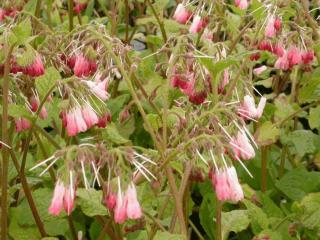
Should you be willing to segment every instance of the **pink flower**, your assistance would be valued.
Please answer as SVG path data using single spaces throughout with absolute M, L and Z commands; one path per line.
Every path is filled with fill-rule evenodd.
M 31 96 L 30 101 L 31 109 L 33 112 L 37 112 L 40 104 L 39 96 Z M 47 110 L 46 110 L 45 106 L 42 106 L 41 110 L 39 114 L 40 118 L 42 119 L 46 119 L 48 116 Z
M 120 224 L 125 222 L 127 218 L 127 204 L 128 202 L 127 197 L 124 196 L 121 192 L 122 191 L 118 191 L 117 197 L 116 204 L 114 212 L 114 219 L 116 223 L 120 223 Z
M 74 67 L 73 68 L 74 74 L 78 77 L 84 77 L 88 76 L 94 72 L 95 72 L 97 68 L 97 64 L 94 62 L 88 59 L 81 54 L 80 54 L 75 57 Z M 69 63 L 72 64 L 72 63 L 73 62 Z
M 177 7 L 173 16 L 173 17 L 177 22 L 182 24 L 186 24 L 189 19 L 191 18 L 192 14 L 191 12 L 186 9 L 184 5 L 180 3 Z
M 41 59 L 40 55 L 37 55 L 33 63 L 27 66 L 22 68 L 22 72 L 27 75 L 34 77 L 40 76 L 44 74 L 45 70 L 44 71 L 44 66 Z
M 4 20 L 6 11 L 2 8 L 0 8 L 0 21 L 3 21 Z
M 236 157 L 236 158 L 240 158 L 246 160 L 248 160 L 254 157 L 255 157 L 255 152 L 248 138 L 244 132 L 240 132 L 240 130 L 237 134 L 237 137 L 233 139 L 231 146 L 233 150 Z
M 260 75 L 262 73 L 266 70 L 267 70 L 267 68 L 264 64 L 263 66 L 253 69 L 253 71 L 256 75 Z
M 281 44 L 277 44 L 273 46 L 272 52 L 279 57 L 282 57 L 286 52 Z
M 113 211 L 116 205 L 117 201 L 117 196 L 113 193 L 108 193 L 106 197 L 104 203 L 105 201 L 105 204 L 110 211 Z
M 244 199 L 244 194 L 241 186 L 239 183 L 237 174 L 235 169 L 232 165 L 232 167 L 228 168 L 227 172 L 228 180 L 228 184 L 230 188 L 230 200 L 236 202 L 240 201 Z
M 287 56 L 287 54 L 286 52 L 283 56 L 279 57 L 275 63 L 274 67 L 277 69 L 280 69 L 285 71 L 289 69 L 290 66 L 289 63 Z
M 72 190 L 69 185 L 65 190 L 63 197 L 64 208 L 67 214 L 70 215 L 74 207 L 75 194 L 75 190 L 74 189 Z
M 220 169 L 220 171 L 216 173 L 215 182 L 215 189 L 218 200 L 223 201 L 229 200 L 230 198 L 230 185 L 229 187 L 227 172 L 225 171 L 221 171 Z
M 273 47 L 271 43 L 265 40 L 261 41 L 258 47 L 259 50 L 272 52 Z
M 301 53 L 301 52 L 297 47 L 293 46 L 288 50 L 287 55 L 287 57 L 289 64 L 290 69 L 292 66 L 300 64 L 302 60 Z
M 205 91 L 201 91 L 199 92 L 194 93 L 190 95 L 189 96 L 189 100 L 190 102 L 195 104 L 197 105 L 202 104 L 205 100 L 207 96 L 207 93 Z
M 109 94 L 106 90 L 107 87 L 108 79 L 106 79 L 102 81 L 84 81 L 90 89 L 90 90 L 93 94 L 99 98 L 104 101 L 108 99 L 109 98 Z
M 82 109 L 82 116 L 87 126 L 87 128 L 91 128 L 93 125 L 97 124 L 99 120 L 97 115 L 93 109 L 89 104 L 85 104 L 83 108 Z
M 242 9 L 242 10 L 247 8 L 248 6 L 248 1 L 246 0 L 235 0 L 235 4 L 238 8 Z
M 307 50 L 309 51 L 304 51 L 306 52 L 302 53 L 302 60 L 304 64 L 308 64 L 312 63 L 312 62 L 314 58 L 314 51 L 312 50 Z
M 88 3 L 79 3 L 75 2 L 75 7 L 74 5 L 73 11 L 77 14 L 79 14 L 82 10 L 86 8 L 87 4 Z
M 128 218 L 133 219 L 137 219 L 141 217 L 142 215 L 142 211 L 138 200 L 137 197 L 136 189 L 133 183 L 131 183 L 128 187 L 126 194 L 127 202 L 127 214 Z
M 31 126 L 30 122 L 26 118 L 20 117 L 22 118 L 15 119 L 15 128 L 16 132 L 19 132 L 29 129 Z
M 66 124 L 67 132 L 68 136 L 73 136 L 77 135 L 78 131 L 76 123 L 75 115 L 74 111 L 70 110 L 72 111 L 69 111 L 66 115 L 65 120 L 66 118 Z
M 202 18 L 198 15 L 196 15 L 195 17 L 194 15 L 193 21 L 189 29 L 189 32 L 192 33 L 197 33 L 203 30 L 206 26 L 208 22 L 206 19 L 200 19 Z
M 266 98 L 262 97 L 261 98 L 259 103 L 257 107 L 255 106 L 255 102 L 253 97 L 249 95 L 246 95 L 242 104 L 239 108 L 238 111 L 239 114 L 245 118 L 247 116 L 254 119 L 258 119 L 262 116 L 263 110 L 265 106 L 266 102 Z
M 281 29 L 282 23 L 280 18 L 275 18 L 274 23 L 274 28 L 277 30 L 275 31 L 280 31 Z
M 80 132 L 85 132 L 88 128 L 85 121 L 84 120 L 80 107 L 76 107 L 74 110 L 75 122 L 77 127 L 77 131 Z
M 50 214 L 55 215 L 55 216 L 59 215 L 61 211 L 63 208 L 63 200 L 65 191 L 65 187 L 62 181 L 61 180 L 57 180 L 54 191 L 52 201 L 51 199 L 51 204 L 48 210 Z
M 269 17 L 265 30 L 265 36 L 271 38 L 275 36 L 277 31 L 274 25 L 276 24 L 274 24 L 275 22 L 275 18 L 276 17 L 272 16 L 270 17 Z

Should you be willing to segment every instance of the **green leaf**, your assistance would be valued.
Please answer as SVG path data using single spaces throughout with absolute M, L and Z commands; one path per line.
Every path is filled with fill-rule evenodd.
M 310 131 L 306 130 L 297 130 L 293 132 L 292 132 L 285 137 L 282 137 L 281 141 L 285 144 L 287 144 L 292 147 L 293 147 L 294 153 L 295 153 L 299 156 L 302 157 L 306 154 L 310 153 L 314 153 L 317 149 L 316 144 L 317 146 L 318 135 L 317 135 Z
M 101 204 L 102 198 L 102 191 L 100 190 L 90 189 L 86 190 L 86 189 L 81 188 L 77 190 L 77 196 L 79 199 L 78 204 L 80 205 L 81 209 L 86 216 L 93 217 L 99 215 L 107 215 L 107 211 L 105 207 Z
M 310 127 L 313 129 L 318 128 L 320 127 L 320 106 L 319 106 L 315 108 L 311 108 L 310 110 L 310 114 L 308 119 Z
M 320 94 L 320 68 L 316 68 L 318 69 L 314 70 L 312 76 L 310 80 L 308 79 L 307 83 L 305 83 L 303 87 L 299 90 L 299 102 L 303 104 L 304 103 L 308 103 L 319 100 Z
M 17 39 L 17 44 L 22 45 L 20 44 L 25 44 L 30 36 L 32 35 L 32 28 L 31 23 L 29 18 L 26 18 L 26 19 L 17 25 L 12 29 L 12 31 L 15 35 Z
M 8 109 L 8 113 L 10 116 L 15 118 L 24 117 L 28 119 L 30 119 L 32 118 L 32 114 L 23 106 L 14 104 L 9 104 Z M 2 110 L 2 105 L 1 108 Z
M 113 143 L 118 144 L 124 144 L 129 142 L 129 140 L 123 137 L 119 132 L 115 123 L 111 123 L 106 126 L 106 127 L 102 132 L 103 138 Z
M 282 179 L 276 182 L 276 187 L 281 191 L 288 197 L 293 200 L 299 200 L 301 199 L 309 193 L 316 191 L 318 191 L 318 189 L 320 185 L 320 173 L 316 172 L 309 172 L 303 168 L 298 168 L 292 170 L 285 175 Z
M 38 92 L 40 96 L 40 100 L 47 94 L 48 90 L 52 88 L 61 77 L 58 71 L 53 67 L 49 67 L 49 68 L 45 70 L 45 74 L 42 76 L 36 78 L 35 80 L 35 84 Z
M 110 110 L 112 114 L 112 119 L 115 120 L 119 117 L 118 116 L 124 105 L 125 104 L 129 101 L 130 97 L 130 95 L 128 94 L 123 94 L 115 98 L 111 99 L 110 98 L 107 102 L 107 106 Z
M 259 127 L 255 134 L 255 138 L 257 142 L 260 146 L 264 146 L 269 145 L 277 141 L 278 138 L 280 134 L 280 130 L 273 124 L 269 121 L 266 121 Z
M 234 211 L 226 212 L 222 212 L 222 233 L 223 239 L 228 239 L 229 233 L 232 232 L 238 233 L 248 228 L 250 221 L 248 215 L 248 210 L 232 210 Z
M 261 230 L 267 229 L 269 225 L 269 221 L 267 216 L 265 212 L 260 208 L 253 203 L 247 200 L 243 200 L 243 202 L 247 208 L 248 210 L 249 218 L 254 222 L 261 228 Z
M 162 127 L 162 122 L 160 118 L 157 114 L 148 114 L 147 117 L 147 121 L 151 124 L 152 128 L 156 131 L 160 128 Z
M 303 209 L 302 222 L 304 226 L 311 229 L 320 227 L 320 193 L 310 193 L 302 199 L 301 203 L 299 204 Z
M 153 239 L 156 240 L 182 240 L 186 239 L 181 235 L 175 234 L 168 233 L 170 232 L 165 232 L 157 231 L 157 232 Z

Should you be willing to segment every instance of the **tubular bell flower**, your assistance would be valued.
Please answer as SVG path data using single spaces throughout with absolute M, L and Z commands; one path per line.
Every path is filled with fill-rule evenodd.
M 117 196 L 113 193 L 108 193 L 105 198 L 104 202 L 107 208 L 111 211 L 113 211 L 115 209 L 117 201 Z
M 97 115 L 91 106 L 88 103 L 84 105 L 82 109 L 82 116 L 87 126 L 87 128 L 91 128 L 93 125 L 97 124 L 99 120 Z
M 288 50 L 287 55 L 287 60 L 288 58 L 289 66 L 290 68 L 301 63 L 302 60 L 300 48 L 299 50 L 297 47 L 293 46 Z
M 188 11 L 184 5 L 180 3 L 177 7 L 173 16 L 173 17 L 178 23 L 182 24 L 186 24 L 189 19 L 191 18 L 192 14 L 190 11 Z
M 142 215 L 142 211 L 139 202 L 137 198 L 137 194 L 136 189 L 133 183 L 131 183 L 128 187 L 126 192 L 127 206 L 127 217 L 131 219 L 137 219 L 141 217 Z
M 230 190 L 230 200 L 236 202 L 240 201 L 244 199 L 244 194 L 241 186 L 238 180 L 238 177 L 235 169 L 232 165 L 232 167 L 228 168 L 227 173 L 228 177 L 228 181 Z
M 111 116 L 109 112 L 107 112 L 101 116 L 98 121 L 97 126 L 100 128 L 104 128 L 106 127 L 107 123 L 111 121 Z
M 231 142 L 231 146 L 235 155 L 236 159 L 242 158 L 240 159 L 248 160 L 254 157 L 255 157 L 255 153 L 254 149 L 250 143 L 250 142 L 248 138 L 244 132 L 242 132 L 238 131 L 236 138 L 234 138 Z
M 20 132 L 28 129 L 31 127 L 30 121 L 25 118 L 22 117 L 22 118 L 15 119 L 15 128 L 16 132 Z
M 125 222 L 127 218 L 127 205 L 128 201 L 127 197 L 124 196 L 121 191 L 118 191 L 117 197 L 116 204 L 114 212 L 114 219 L 116 223 L 120 223 L 120 224 Z
M 259 103 L 257 107 L 255 106 L 255 102 L 253 97 L 249 95 L 244 96 L 244 100 L 240 107 L 239 106 L 238 113 L 245 119 L 259 119 L 262 115 L 266 102 L 266 98 L 262 97 L 261 98 Z
M 230 198 L 230 187 L 228 181 L 227 171 L 220 171 L 216 173 L 215 178 L 215 185 L 214 185 L 216 193 L 218 200 L 223 201 L 229 200 Z
M 61 211 L 63 208 L 63 203 L 65 191 L 65 187 L 63 183 L 59 178 L 56 183 L 53 195 L 49 209 L 48 208 L 49 213 L 55 216 L 59 215 Z
M 199 15 L 195 15 L 197 16 L 194 16 L 193 21 L 189 29 L 189 32 L 192 33 L 198 33 L 202 31 L 207 25 L 208 23 L 207 19 L 202 19 Z
M 280 69 L 285 71 L 289 69 L 290 66 L 289 63 L 287 56 L 287 53 L 284 53 L 284 55 L 278 58 L 275 63 L 274 67 L 277 69 Z
M 84 81 L 89 88 L 91 92 L 99 98 L 104 101 L 108 99 L 109 97 L 109 93 L 106 91 L 107 87 L 108 79 L 104 79 L 103 81 Z
M 308 50 L 304 52 L 301 57 L 302 57 L 302 60 L 304 64 L 308 64 L 312 63 L 312 62 L 314 58 L 314 51 L 312 50 Z
M 77 107 L 72 109 L 66 114 L 65 121 L 68 136 L 74 136 L 78 134 L 80 132 L 85 132 L 88 128 L 82 114 L 80 107 Z
M 267 70 L 267 68 L 264 64 L 263 66 L 253 69 L 253 71 L 256 75 L 260 75 L 262 73 L 266 70 Z
M 277 29 L 275 27 L 275 18 L 274 16 L 270 16 L 267 23 L 265 30 L 265 36 L 271 38 L 275 36 L 277 32 Z
M 93 73 L 97 70 L 97 65 L 94 61 L 90 60 L 81 54 L 80 54 L 75 57 L 74 67 L 73 68 L 74 74 L 78 77 L 84 77 L 88 76 Z M 70 64 L 72 64 L 71 62 Z
M 75 189 L 71 189 L 73 188 L 70 186 L 69 186 L 65 188 L 65 191 L 63 196 L 63 200 L 64 208 L 67 214 L 70 215 L 74 207 L 75 193 Z

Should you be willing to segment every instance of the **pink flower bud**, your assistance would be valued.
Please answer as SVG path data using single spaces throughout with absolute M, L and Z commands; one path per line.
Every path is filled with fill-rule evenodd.
M 288 50 L 287 54 L 287 58 L 289 62 L 289 67 L 291 68 L 292 66 L 300 64 L 302 60 L 301 53 L 301 52 L 297 47 L 293 46 Z
M 205 100 L 207 96 L 207 93 L 204 91 L 200 91 L 202 92 L 194 93 L 191 95 L 189 95 L 189 101 L 194 104 L 198 105 L 203 103 Z
M 107 124 L 107 123 L 111 122 L 111 116 L 109 112 L 106 112 L 103 116 L 99 118 L 99 120 L 97 124 L 97 126 L 101 128 L 105 128 Z
M 274 16 L 270 16 L 267 22 L 267 24 L 265 30 L 265 36 L 271 38 L 275 36 L 277 31 L 275 28 L 275 25 L 274 27 L 275 20 Z
M 280 69 L 285 71 L 289 69 L 290 65 L 289 67 L 289 63 L 286 52 L 282 57 L 279 57 L 275 63 L 274 67 L 277 69 Z
M 78 131 L 77 125 L 76 123 L 75 112 L 72 110 L 70 111 L 66 114 L 66 124 L 67 132 L 68 136 L 73 136 L 77 135 Z
M 37 112 L 40 104 L 40 101 L 38 96 L 31 96 L 30 101 L 31 109 L 33 112 Z M 40 118 L 42 119 L 46 119 L 48 116 L 47 110 L 46 110 L 45 106 L 42 106 L 42 108 L 39 114 Z
M 26 67 L 22 68 L 22 71 L 23 73 L 32 77 L 35 77 L 40 76 L 44 74 L 44 66 L 41 59 L 40 55 L 37 55 L 35 58 L 34 62 Z
M 248 1 L 246 0 L 235 0 L 235 4 L 238 8 L 242 9 L 242 10 L 247 8 L 248 6 Z
M 253 69 L 253 71 L 256 75 L 260 75 L 262 73 L 266 70 L 267 70 L 267 68 L 264 64 L 263 66 Z
M 239 108 L 238 111 L 239 114 L 246 119 L 246 115 L 247 116 L 254 119 L 258 119 L 262 116 L 263 110 L 265 106 L 266 102 L 266 98 L 262 97 L 261 98 L 257 108 L 255 105 L 254 99 L 252 96 L 248 95 L 246 95 L 242 104 Z
M 312 63 L 312 62 L 314 58 L 314 51 L 310 50 L 307 51 L 302 54 L 302 60 L 304 64 L 308 64 Z
M 114 194 L 112 193 L 111 193 L 107 194 L 107 195 L 104 202 L 107 208 L 111 211 L 113 211 L 116 205 L 117 201 L 117 196 Z
M 88 76 L 96 71 L 97 67 L 97 64 L 94 62 L 89 60 L 81 54 L 80 54 L 75 57 L 75 61 L 73 69 L 74 73 L 77 77 L 84 77 Z M 72 64 L 72 62 L 69 63 Z
M 63 183 L 61 180 L 57 180 L 54 191 L 50 206 L 48 210 L 50 214 L 54 215 L 55 216 L 59 215 L 61 211 L 63 208 L 63 201 L 65 190 L 65 188 Z
M 88 3 L 75 3 L 75 5 L 73 9 L 73 11 L 77 14 L 79 14 L 82 10 L 86 8 L 87 4 Z
M 128 218 L 133 219 L 137 219 L 141 217 L 142 215 L 142 211 L 138 200 L 137 197 L 136 189 L 133 183 L 131 183 L 128 187 L 126 194 L 127 202 L 127 214 Z
M 281 19 L 277 18 L 274 20 L 274 29 L 275 27 L 276 31 L 280 31 L 281 30 L 282 22 L 281 24 Z
M 191 18 L 192 14 L 191 12 L 186 9 L 184 5 L 180 3 L 180 5 L 179 3 L 176 9 L 173 17 L 177 22 L 182 24 L 186 24 L 187 21 Z

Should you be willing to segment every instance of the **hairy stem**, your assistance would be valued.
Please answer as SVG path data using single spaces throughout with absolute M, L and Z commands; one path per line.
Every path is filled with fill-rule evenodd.
M 263 146 L 261 149 L 261 190 L 264 194 L 266 192 L 267 188 L 267 160 L 268 148 L 267 146 Z
M 71 32 L 73 29 L 73 8 L 74 8 L 73 4 L 73 0 L 68 0 L 68 10 L 69 26 L 69 31 Z
M 217 199 L 216 208 L 216 238 L 214 239 L 218 240 L 222 240 L 222 223 L 221 225 L 222 219 L 222 208 L 223 202 L 218 200 Z
M 9 82 L 10 60 L 11 54 L 13 50 L 14 46 L 13 44 L 10 49 L 6 40 L 4 50 L 5 48 L 5 60 L 3 80 L 2 87 L 2 141 L 7 144 L 9 143 L 8 120 L 8 116 L 9 94 Z M 7 208 L 8 194 L 8 178 L 9 156 L 9 149 L 6 147 L 2 147 L 2 169 L 1 184 L 2 188 L 1 195 L 1 239 L 6 240 L 8 232 L 7 224 L 8 206 Z

